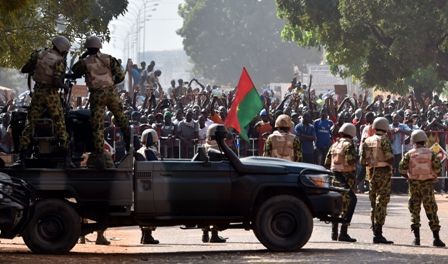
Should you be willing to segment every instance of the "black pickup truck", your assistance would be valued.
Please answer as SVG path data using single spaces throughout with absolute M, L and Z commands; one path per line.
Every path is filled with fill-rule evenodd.
M 223 127 L 217 131 L 218 143 L 225 157 L 220 161 L 212 161 L 203 153 L 189 160 L 136 161 L 132 154 L 127 156 L 118 168 L 99 170 L 83 168 L 76 169 L 6 168 L 0 170 L 0 238 L 10 238 L 21 236 L 32 253 L 61 254 L 69 252 L 75 245 L 80 236 L 107 227 L 132 226 L 182 226 L 190 228 L 199 228 L 213 225 L 222 230 L 232 228 L 252 229 L 259 241 L 271 251 L 291 251 L 299 249 L 307 243 L 313 231 L 313 217 L 325 221 L 343 221 L 338 216 L 342 205 L 341 190 L 330 186 L 331 172 L 320 166 L 303 163 L 296 163 L 274 158 L 258 157 L 239 158 L 224 142 L 225 131 Z M 82 218 L 90 220 L 85 224 Z

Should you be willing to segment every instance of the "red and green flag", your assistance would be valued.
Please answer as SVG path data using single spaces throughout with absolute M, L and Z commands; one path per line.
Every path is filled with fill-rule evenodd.
M 243 67 L 242 73 L 236 89 L 236 93 L 230 109 L 226 118 L 225 122 L 225 126 L 233 128 L 237 131 L 244 140 L 248 141 L 247 130 L 249 123 L 256 117 L 259 112 L 263 107 L 263 103 L 248 73 L 246 69 Z

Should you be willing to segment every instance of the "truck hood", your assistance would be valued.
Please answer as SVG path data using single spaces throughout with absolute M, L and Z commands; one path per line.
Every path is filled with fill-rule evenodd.
M 260 168 L 262 172 L 279 174 L 292 173 L 299 173 L 303 170 L 309 170 L 326 173 L 332 173 L 321 165 L 317 165 L 308 163 L 298 162 L 294 162 L 282 159 L 276 158 L 256 156 L 253 156 L 240 159 L 243 165 L 252 166 L 256 166 Z

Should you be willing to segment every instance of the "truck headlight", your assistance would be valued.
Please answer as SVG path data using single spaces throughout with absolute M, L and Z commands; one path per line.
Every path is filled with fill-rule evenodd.
M 327 174 L 305 174 L 301 177 L 302 183 L 306 186 L 310 187 L 325 188 L 329 188 L 330 186 L 330 176 Z

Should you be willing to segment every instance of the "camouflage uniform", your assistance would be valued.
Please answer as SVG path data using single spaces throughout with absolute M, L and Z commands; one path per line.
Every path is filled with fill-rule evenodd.
M 114 85 L 110 85 L 106 87 L 94 87 L 89 84 L 87 77 L 86 78 L 89 88 L 90 95 L 89 99 L 91 111 L 91 122 L 93 133 L 93 146 L 96 153 L 104 153 L 104 115 L 106 105 L 111 112 L 112 112 L 117 123 L 124 135 L 125 142 L 129 142 L 129 129 L 128 125 L 129 123 L 127 118 L 123 112 L 123 107 L 120 99 L 115 90 Z M 114 84 L 120 83 L 125 77 L 120 65 L 116 59 L 109 55 L 101 54 L 101 55 L 106 57 L 110 61 L 110 65 L 103 65 L 110 68 Z M 89 74 L 85 59 L 82 59 L 75 64 L 72 68 L 73 73 L 76 75 L 87 75 Z
M 294 137 L 292 147 L 292 156 L 291 160 L 297 162 L 301 162 L 302 158 L 301 143 L 299 139 L 293 135 Z M 268 138 L 265 143 L 263 156 L 274 157 L 273 152 L 274 152 L 273 145 L 273 134 L 268 137 Z M 280 133 L 283 135 L 288 135 L 286 134 L 288 133 L 275 131 L 274 133 Z
M 53 84 L 44 84 L 36 81 L 32 98 L 28 113 L 28 123 L 23 132 L 20 144 L 21 150 L 25 150 L 30 147 L 32 136 L 32 132 L 34 128 L 36 119 L 42 118 L 42 113 L 46 110 L 53 122 L 55 135 L 60 144 L 60 147 L 66 150 L 68 146 L 68 135 L 66 129 L 61 99 L 58 92 L 59 87 L 57 87 Z M 65 73 L 66 65 L 66 59 L 59 60 L 54 66 L 53 79 L 62 79 Z M 33 52 L 27 64 L 36 65 L 39 55 L 41 51 Z
M 341 187 L 349 189 L 349 192 L 344 192 L 342 197 L 343 201 L 342 214 L 347 223 L 350 223 L 357 203 L 357 198 L 355 193 L 356 187 L 356 177 L 355 172 L 356 168 L 353 166 L 353 171 L 347 172 L 343 172 L 333 171 L 335 175 L 334 186 Z M 344 146 L 344 158 L 346 164 L 351 164 L 355 166 L 357 159 L 357 153 L 354 145 L 351 141 L 351 144 Z M 329 168 L 332 163 L 332 157 L 333 149 L 338 142 L 335 142 L 330 148 L 327 154 L 325 161 L 325 167 Z M 340 141 L 341 139 L 337 140 Z
M 390 162 L 390 166 L 378 167 L 368 167 L 367 172 L 370 189 L 369 194 L 369 198 L 371 203 L 372 209 L 371 216 L 372 224 L 376 225 L 384 226 L 385 220 L 387 213 L 387 206 L 390 200 L 392 170 L 391 166 L 393 165 Z M 389 139 L 384 135 L 381 139 L 381 149 L 386 160 L 391 160 L 394 156 L 393 157 L 392 147 Z M 361 155 L 360 160 L 361 164 L 365 166 L 368 165 L 368 158 L 365 151 L 368 147 L 364 141 L 361 148 Z
M 409 191 L 410 197 L 408 207 L 411 214 L 412 229 L 420 228 L 420 218 L 421 204 L 423 203 L 424 208 L 429 222 L 430 229 L 433 231 L 439 231 L 440 227 L 439 220 L 437 214 L 438 208 L 435 200 L 433 183 L 435 183 L 433 179 L 418 180 L 414 179 L 409 179 Z M 440 160 L 436 155 L 437 154 L 432 153 L 431 162 L 431 167 L 435 175 L 440 175 L 442 167 Z M 403 158 L 400 163 L 399 168 L 401 173 L 405 175 L 408 172 L 410 163 L 410 156 L 408 152 Z

